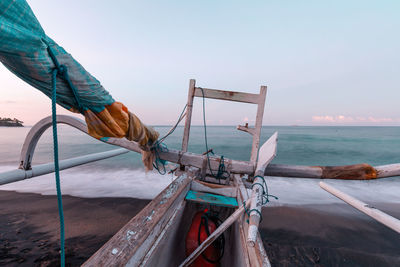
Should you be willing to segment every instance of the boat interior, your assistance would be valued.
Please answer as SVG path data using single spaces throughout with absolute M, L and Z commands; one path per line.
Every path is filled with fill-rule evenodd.
M 201 257 L 206 258 L 207 249 L 193 258 L 192 263 L 185 262 L 196 253 L 187 250 L 187 237 L 195 220 L 196 214 L 203 211 L 208 213 L 217 214 L 219 222 L 224 223 L 230 219 L 232 223 L 221 233 L 224 239 L 223 254 L 217 255 L 218 261 L 206 266 L 268 266 L 269 264 L 258 230 L 255 245 L 249 246 L 247 240 L 247 233 L 249 228 L 248 219 L 244 206 L 250 195 L 243 183 L 240 167 L 234 170 L 229 162 L 224 166 L 222 157 L 211 161 L 206 151 L 195 163 L 188 160 L 182 163 L 179 154 L 175 174 L 177 178 L 154 199 L 86 262 L 83 266 L 115 265 L 138 266 L 204 266 L 195 262 Z M 259 147 L 259 141 L 266 94 L 266 86 L 261 86 L 259 94 L 244 93 L 203 88 L 195 86 L 195 80 L 190 80 L 184 132 L 181 153 L 187 153 L 192 112 L 193 97 L 209 98 L 254 104 L 258 106 L 255 127 L 238 126 L 238 130 L 244 131 L 250 134 L 253 139 L 250 161 L 244 163 L 253 168 L 257 160 Z M 222 178 L 214 173 L 222 166 L 226 175 Z M 232 217 L 234 213 L 240 214 L 233 221 Z M 198 243 L 208 243 L 198 237 Z M 209 244 L 209 248 L 217 242 L 220 238 Z M 222 228 L 216 225 L 216 231 Z

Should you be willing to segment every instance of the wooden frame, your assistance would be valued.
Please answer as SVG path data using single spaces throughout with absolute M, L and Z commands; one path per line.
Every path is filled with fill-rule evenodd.
M 257 104 L 257 114 L 254 128 L 243 129 L 243 126 L 238 125 L 238 130 L 244 130 L 253 136 L 252 147 L 250 161 L 254 165 L 257 160 L 260 138 L 263 117 L 267 90 L 267 86 L 260 86 L 260 94 L 247 93 L 221 90 L 197 87 L 195 79 L 191 79 L 189 85 L 186 119 L 182 143 L 182 151 L 187 153 L 189 139 L 193 105 L 193 101 L 194 97 L 202 97 L 206 98 L 230 101 L 254 104 Z

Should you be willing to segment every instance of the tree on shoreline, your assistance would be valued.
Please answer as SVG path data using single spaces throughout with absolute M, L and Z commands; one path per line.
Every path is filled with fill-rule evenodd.
M 12 118 L 4 118 L 0 117 L 0 126 L 23 126 L 23 121 L 20 120 L 15 118 L 11 119 Z

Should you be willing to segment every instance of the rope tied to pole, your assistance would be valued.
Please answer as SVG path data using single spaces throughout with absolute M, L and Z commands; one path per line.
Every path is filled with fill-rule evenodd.
M 64 216 L 63 211 L 62 198 L 59 168 L 58 147 L 57 128 L 56 105 L 56 100 L 57 96 L 56 89 L 56 79 L 58 70 L 56 67 L 52 72 L 52 115 L 53 137 L 53 148 L 54 156 L 55 172 L 55 176 L 57 195 L 57 199 L 59 215 L 60 225 L 60 234 L 61 266 L 64 267 L 65 265 L 65 233 Z
M 49 44 L 43 39 L 42 39 L 47 45 L 47 50 L 52 60 L 55 67 L 53 70 L 53 74 L 55 69 L 56 71 L 52 82 L 53 88 L 54 90 L 54 85 L 56 88 L 56 80 L 57 74 L 60 74 L 63 79 L 65 80 L 72 92 L 76 102 L 77 106 L 78 109 L 81 114 L 84 114 L 85 109 L 81 102 L 77 88 L 74 85 L 71 81 L 68 73 L 68 69 L 67 66 L 60 64 L 57 59 L 53 50 Z
M 174 132 L 179 124 L 186 115 L 185 111 L 188 105 L 186 104 L 183 109 L 176 123 L 164 136 L 160 138 L 154 143 L 150 149 L 154 152 L 155 158 L 153 165 L 153 167 L 160 173 L 158 174 L 165 175 L 167 172 L 165 166 L 167 162 L 167 161 L 160 158 L 160 152 L 168 152 L 168 148 L 166 144 L 163 143 L 164 140 Z
M 158 174 L 164 175 L 167 173 L 165 165 L 166 165 L 167 161 L 160 158 L 160 152 L 168 152 L 168 147 L 164 143 L 157 141 L 154 144 L 151 149 L 154 153 L 155 157 L 155 159 L 153 163 L 153 167 L 160 173 Z
M 61 189 L 60 174 L 59 161 L 58 144 L 57 121 L 56 107 L 57 101 L 57 76 L 60 75 L 66 81 L 72 92 L 76 101 L 79 112 L 83 114 L 85 110 L 80 100 L 78 92 L 76 88 L 72 83 L 70 79 L 68 74 L 68 70 L 67 66 L 60 64 L 57 59 L 50 45 L 44 40 L 43 40 L 47 45 L 47 50 L 55 66 L 52 71 L 51 74 L 52 91 L 51 95 L 52 105 L 52 117 L 53 139 L 53 150 L 55 170 L 55 176 L 58 208 L 60 224 L 60 263 L 61 267 L 65 267 L 65 228 Z
M 252 184 L 251 189 L 256 185 L 262 186 L 261 187 L 263 191 L 262 196 L 262 205 L 266 205 L 269 201 L 270 203 L 269 197 L 271 197 L 277 200 L 278 200 L 278 197 L 274 195 L 269 194 L 268 191 L 268 187 L 264 177 L 259 175 L 257 175 L 253 178 L 259 178 L 263 181 L 262 183 L 256 182 Z M 249 218 L 252 211 L 257 212 L 260 217 L 260 223 L 263 219 L 262 214 L 258 209 L 247 209 L 244 201 L 243 203 L 245 212 L 248 216 Z M 247 218 L 247 223 L 249 223 L 249 221 Z M 265 185 L 265 190 L 264 188 Z
M 260 185 L 262 187 L 263 191 L 262 195 L 263 197 L 263 203 L 261 204 L 266 205 L 269 201 L 269 197 L 271 197 L 277 200 L 280 199 L 277 196 L 269 194 L 268 190 L 268 186 L 266 182 L 264 177 L 259 175 L 257 175 L 253 178 L 260 178 L 263 182 L 263 184 L 257 182 L 252 184 L 251 189 L 253 189 L 254 185 Z M 264 187 L 265 185 L 265 189 L 264 191 Z

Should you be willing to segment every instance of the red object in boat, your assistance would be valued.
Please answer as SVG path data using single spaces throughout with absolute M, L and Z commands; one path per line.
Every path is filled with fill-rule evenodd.
M 215 223 L 211 220 L 209 218 L 205 224 L 206 219 L 204 217 L 207 211 L 199 211 L 201 212 L 196 213 L 192 221 L 192 224 L 187 235 L 186 240 L 186 256 L 189 256 L 199 245 L 199 238 L 201 243 L 209 237 L 206 230 L 206 225 L 208 224 L 208 231 L 210 235 L 217 227 Z M 193 267 L 215 267 L 219 266 L 219 262 L 215 262 L 218 258 L 220 254 L 217 248 L 211 244 L 206 249 L 190 266 Z M 200 238 L 198 237 L 200 233 Z

